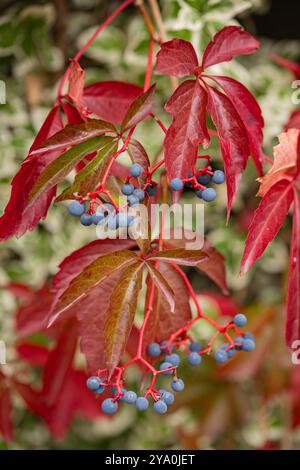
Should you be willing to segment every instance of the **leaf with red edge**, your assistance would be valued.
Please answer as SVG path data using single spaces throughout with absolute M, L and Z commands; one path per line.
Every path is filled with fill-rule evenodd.
M 300 129 L 300 110 L 295 110 L 291 115 L 285 127 L 285 130 L 292 129 Z
M 88 116 L 88 111 L 86 106 L 83 100 L 83 96 L 85 77 L 85 71 L 81 67 L 77 60 L 72 60 L 70 65 L 69 82 L 68 92 L 67 94 L 76 107 L 80 114 L 84 117 Z
M 83 97 L 84 103 L 88 109 L 88 110 L 102 119 L 112 122 L 116 124 L 121 124 L 132 102 L 140 95 L 143 90 L 141 87 L 133 84 L 116 81 L 104 81 L 102 82 L 97 82 L 85 87 Z
M 13 179 L 10 199 L 5 209 L 4 215 L 0 219 L 0 240 L 5 240 L 14 235 L 18 237 L 22 236 L 27 230 L 32 230 L 40 220 L 46 216 L 50 204 L 55 195 L 55 188 L 52 188 L 41 196 L 36 202 L 33 207 L 29 207 L 28 202 L 30 192 L 35 183 L 44 169 L 51 161 L 57 157 L 57 151 L 41 155 L 39 159 L 31 159 L 27 156 L 18 172 Z M 55 106 L 49 113 L 34 142 L 30 150 L 31 151 L 41 145 L 46 138 L 54 134 L 63 128 L 63 124 L 60 113 L 59 107 Z
M 50 325 L 60 317 L 63 312 L 71 307 L 85 297 L 91 290 L 96 289 L 101 285 L 101 283 L 116 271 L 121 270 L 134 263 L 138 259 L 137 255 L 129 251 L 123 251 L 111 253 L 104 256 L 101 256 L 96 259 L 87 266 L 73 279 L 52 308 L 52 312 L 50 316 Z
M 207 46 L 204 52 L 202 62 L 202 68 L 204 69 L 218 63 L 231 60 L 235 55 L 247 55 L 255 52 L 260 46 L 258 41 L 249 33 L 243 30 L 238 26 L 228 26 L 223 28 L 214 36 L 212 40 Z
M 105 121 L 93 119 L 90 119 L 82 123 L 75 125 L 67 125 L 60 131 L 44 141 L 40 147 L 32 151 L 30 155 L 40 154 L 41 153 L 59 149 L 64 149 L 78 144 L 92 138 L 108 133 L 116 133 L 117 131 L 114 125 Z
M 294 74 L 296 78 L 300 78 L 300 65 L 290 60 L 280 56 L 273 54 L 272 56 L 271 54 L 271 59 L 278 64 L 283 67 L 289 70 Z
M 149 273 L 152 279 L 156 286 L 160 291 L 165 298 L 168 303 L 172 313 L 174 312 L 175 306 L 174 292 L 166 279 L 162 276 L 160 272 L 155 266 L 150 263 L 146 263 L 148 270 Z
M 245 128 L 240 118 L 230 100 L 222 93 L 212 87 L 208 87 L 208 110 L 217 129 L 219 140 L 224 162 L 224 166 L 226 178 L 228 206 L 227 213 L 227 221 L 230 213 L 234 195 L 235 195 L 240 178 L 246 166 L 250 152 L 247 133 Z
M 207 94 L 197 80 L 188 80 L 180 85 L 165 105 L 165 110 L 173 116 L 173 121 L 167 132 L 164 143 L 165 163 L 169 178 L 172 179 L 176 177 L 181 178 L 186 178 L 196 160 L 198 147 L 201 143 L 205 149 L 208 147 L 210 140 L 206 124 L 206 116 Z
M 119 279 L 115 285 L 110 298 L 108 313 L 104 323 L 104 352 L 106 367 L 110 372 L 118 364 L 124 351 L 135 316 L 137 305 L 138 296 L 142 283 L 142 265 L 139 261 L 125 268 Z
M 72 170 L 76 164 L 88 154 L 94 151 L 98 151 L 106 145 L 107 141 L 105 136 L 101 136 L 90 139 L 71 148 L 61 155 L 60 155 L 47 166 L 38 177 L 30 191 L 28 199 L 29 205 L 30 206 L 40 197 L 46 192 L 50 190 L 63 180 Z M 41 157 L 35 157 L 38 159 Z
M 252 221 L 249 227 L 248 235 L 246 241 L 241 266 L 241 272 L 242 274 L 247 272 L 258 258 L 262 255 L 268 245 L 274 238 L 281 227 L 288 213 L 291 204 L 293 200 L 293 190 L 292 183 L 282 180 L 271 187 L 260 203 L 254 214 Z
M 274 162 L 272 167 L 265 176 L 259 178 L 260 186 L 258 195 L 262 197 L 279 181 L 284 179 L 285 180 L 292 181 L 298 171 L 300 156 L 300 131 L 296 129 L 290 129 L 285 133 L 281 133 L 278 138 L 280 143 L 273 148 L 274 156 Z
M 147 118 L 152 108 L 153 97 L 155 90 L 155 83 L 147 91 L 140 94 L 131 104 L 122 122 L 121 127 L 121 131 L 124 132 L 130 129 L 146 118 Z
M 6 442 L 11 442 L 13 439 L 13 432 L 12 411 L 12 407 L 11 396 L 10 391 L 6 382 L 5 376 L 0 372 L 0 434 Z
M 212 76 L 213 80 L 222 88 L 233 105 L 245 127 L 248 135 L 249 144 L 252 155 L 259 174 L 262 175 L 263 172 L 262 167 L 262 159 L 263 155 L 262 148 L 263 136 L 262 129 L 264 125 L 264 121 L 262 116 L 260 107 L 254 97 L 245 86 L 232 78 L 221 76 Z
M 198 61 L 196 53 L 191 43 L 182 39 L 172 39 L 172 40 L 162 43 L 161 48 L 157 55 L 157 60 L 155 68 L 156 72 L 160 74 L 181 77 L 192 75 L 198 65 Z
M 288 275 L 287 300 L 286 336 L 286 341 L 289 346 L 292 346 L 293 341 L 300 338 L 300 203 L 298 195 L 295 190 L 294 197 L 293 222 L 293 227 L 291 245 L 290 259 Z
M 169 265 L 163 262 L 160 262 L 158 268 L 162 276 L 167 279 L 174 293 L 175 301 L 175 310 L 173 314 L 170 310 L 170 307 L 164 296 L 161 292 L 156 290 L 153 310 L 149 318 L 145 332 L 143 345 L 144 355 L 149 344 L 155 341 L 161 342 L 163 340 L 167 339 L 176 331 L 184 326 L 192 317 L 189 301 L 189 294 L 182 278 L 178 272 Z
M 168 263 L 173 263 L 185 266 L 195 266 L 202 260 L 207 258 L 206 254 L 200 250 L 186 250 L 179 248 L 176 249 L 164 250 L 151 254 L 146 260 L 153 260 L 164 261 Z

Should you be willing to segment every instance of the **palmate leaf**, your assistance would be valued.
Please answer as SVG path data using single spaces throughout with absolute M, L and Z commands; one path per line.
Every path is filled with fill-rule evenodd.
M 103 147 L 98 152 L 97 156 L 95 157 L 78 172 L 72 185 L 67 188 L 56 198 L 56 202 L 74 198 L 74 194 L 85 195 L 89 192 L 92 192 L 100 183 L 103 175 L 111 159 L 116 152 L 118 147 L 118 142 L 112 137 L 103 137 Z
M 137 125 L 141 121 L 147 117 L 151 111 L 152 107 L 153 96 L 155 91 L 155 85 L 152 85 L 146 92 L 142 93 L 133 101 L 128 110 L 122 122 L 121 127 L 121 131 L 124 132 Z
M 49 164 L 39 176 L 32 188 L 29 195 L 29 203 L 33 203 L 36 199 L 62 181 L 72 170 L 79 161 L 83 159 L 85 155 L 98 150 L 104 145 L 106 144 L 106 138 L 103 136 L 97 137 L 81 143 L 61 155 Z
M 102 256 L 92 262 L 81 271 L 70 283 L 67 288 L 53 305 L 49 320 L 49 326 L 60 317 L 63 312 L 73 306 L 86 296 L 92 289 L 96 289 L 105 279 L 116 271 L 123 269 L 128 265 L 136 262 L 138 258 L 136 254 L 130 251 L 125 250 L 118 252 L 109 254 L 105 256 Z
M 104 351 L 106 367 L 111 371 L 118 364 L 123 353 L 127 342 L 134 319 L 137 306 L 138 296 L 142 282 L 142 269 L 143 265 L 140 261 L 135 263 L 125 268 L 119 278 L 112 292 L 108 310 L 108 314 L 104 323 L 104 330 L 105 342 Z
M 157 55 L 157 60 L 155 68 L 156 72 L 160 74 L 181 77 L 192 75 L 198 65 L 198 61 L 196 53 L 191 43 L 181 39 L 172 39 L 172 40 L 162 43 L 161 48 Z

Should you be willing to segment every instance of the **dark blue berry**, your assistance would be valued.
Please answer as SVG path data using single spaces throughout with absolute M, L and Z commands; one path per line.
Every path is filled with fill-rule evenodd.
M 167 362 L 163 362 L 160 366 L 160 371 L 165 370 L 164 372 L 162 373 L 165 375 L 169 375 L 173 374 L 173 370 L 166 370 L 164 369 L 167 369 L 171 367 L 173 367 L 173 365 L 171 363 Z
M 181 179 L 179 178 L 175 178 L 171 180 L 170 185 L 171 189 L 177 191 L 179 191 L 183 189 L 183 183 Z
M 89 226 L 93 223 L 92 216 L 91 214 L 84 214 L 82 215 L 81 215 L 80 219 L 80 223 L 85 226 Z
M 217 350 L 219 351 L 216 351 L 214 356 L 215 360 L 219 363 L 225 363 L 227 361 L 228 357 L 227 352 L 221 349 Z
M 211 202 L 215 200 L 216 196 L 216 191 L 212 188 L 208 188 L 203 190 L 201 196 L 203 200 L 207 202 Z
M 73 201 L 69 204 L 68 209 L 69 213 L 74 216 L 80 216 L 84 214 L 85 210 L 85 204 L 83 204 L 78 201 Z
M 195 193 L 198 198 L 202 198 L 202 194 L 203 190 L 201 189 L 197 190 L 196 189 Z
M 134 163 L 131 167 L 129 171 L 131 176 L 136 177 L 138 177 L 142 175 L 143 169 L 138 163 Z
M 137 394 L 133 391 L 126 391 L 126 392 L 123 398 L 123 401 L 128 404 L 134 404 L 136 402 L 137 398 Z
M 101 383 L 101 380 L 96 376 L 92 376 L 88 378 L 86 384 L 89 389 L 93 391 L 97 390 L 99 387 Z
M 112 230 L 116 230 L 118 227 L 118 220 L 116 216 L 117 215 L 110 215 L 107 219 L 107 225 L 108 229 Z
M 250 352 L 254 351 L 255 347 L 255 342 L 251 339 L 244 339 L 243 343 L 242 348 L 243 351 Z
M 220 170 L 216 170 L 213 175 L 212 180 L 215 184 L 220 184 L 224 183 L 225 179 L 225 176 L 224 172 Z
M 105 386 L 101 385 L 100 384 L 99 388 L 98 388 L 95 390 L 94 391 L 95 394 L 98 395 L 103 393 L 105 389 Z
M 243 346 L 244 338 L 240 336 L 235 339 L 235 349 L 238 350 L 242 350 Z
M 245 315 L 240 313 L 240 314 L 235 315 L 235 317 L 233 319 L 233 323 L 238 327 L 242 327 L 246 326 L 247 322 L 247 319 Z
M 167 355 L 165 357 L 165 361 L 168 362 L 174 366 L 178 366 L 180 363 L 180 358 L 178 354 L 174 353 L 173 354 Z
M 228 358 L 232 358 L 236 353 L 236 349 L 229 349 L 227 352 Z
M 97 225 L 103 221 L 104 219 L 104 215 L 101 213 L 95 213 L 93 214 L 92 215 L 92 223 L 96 225 Z
M 174 380 L 171 384 L 171 386 L 172 390 L 176 392 L 180 392 L 184 390 L 184 381 L 181 379 L 177 379 L 179 380 Z
M 189 355 L 188 359 L 189 363 L 193 366 L 199 365 L 201 363 L 202 359 L 202 357 L 196 352 L 191 352 Z
M 162 352 L 166 353 L 168 350 L 173 351 L 174 349 L 174 347 L 171 343 L 167 349 L 167 346 L 168 342 L 169 341 L 165 340 L 161 342 L 161 348 Z
M 207 174 L 201 174 L 197 176 L 197 180 L 200 184 L 205 185 L 207 185 L 211 180 L 211 175 Z
M 198 352 L 201 350 L 201 346 L 200 343 L 196 342 L 192 342 L 189 346 L 189 350 L 192 352 Z
M 131 226 L 134 220 L 134 216 L 126 214 L 127 213 L 120 213 L 116 215 L 116 222 L 118 227 L 124 227 Z
M 135 403 L 136 408 L 140 411 L 144 411 L 148 408 L 149 404 L 148 400 L 144 397 L 138 397 Z
M 160 399 L 164 401 L 168 406 L 174 403 L 175 398 L 173 394 L 172 393 L 167 391 L 163 389 L 159 390 L 161 397 Z
M 118 403 L 113 401 L 111 398 L 106 398 L 102 403 L 101 407 L 103 412 L 110 415 L 116 413 L 118 409 Z
M 254 336 L 251 332 L 246 332 L 244 335 L 244 339 L 250 339 L 254 341 L 255 337 Z
M 123 194 L 128 196 L 132 194 L 134 190 L 134 186 L 130 183 L 126 183 L 122 185 L 121 190 L 121 191 Z
M 159 344 L 157 343 L 151 343 L 148 347 L 147 349 L 148 353 L 151 357 L 158 357 L 161 353 L 161 348 Z
M 136 196 L 132 195 L 130 195 L 127 199 L 127 201 L 129 206 L 133 206 L 139 204 L 140 201 L 139 200 Z
M 134 196 L 136 197 L 140 200 L 138 201 L 142 201 L 145 197 L 145 192 L 141 189 L 137 189 L 139 188 L 135 189 L 134 188 L 133 195 Z
M 158 401 L 154 403 L 153 408 L 158 414 L 163 414 L 167 412 L 167 404 L 162 400 L 158 400 Z
M 147 194 L 151 197 L 155 195 L 157 193 L 158 187 L 153 185 L 148 185 L 146 188 L 146 190 Z

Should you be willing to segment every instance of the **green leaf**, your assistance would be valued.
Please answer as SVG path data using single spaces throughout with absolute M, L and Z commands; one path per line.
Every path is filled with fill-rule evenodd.
M 101 149 L 106 142 L 106 137 L 97 137 L 81 143 L 61 155 L 49 164 L 39 176 L 36 181 L 29 195 L 29 202 L 31 202 L 41 195 L 42 193 L 46 192 L 64 179 L 79 161 L 83 159 L 85 155 Z
M 106 366 L 110 372 L 119 362 L 124 351 L 135 316 L 137 306 L 138 296 L 142 283 L 142 271 L 143 264 L 140 262 L 136 262 L 125 269 L 121 275 L 112 292 L 108 313 L 104 326 L 105 351 Z
M 52 309 L 50 324 L 54 323 L 63 312 L 85 297 L 93 289 L 97 288 L 105 279 L 116 271 L 121 269 L 139 260 L 136 254 L 127 250 L 122 251 L 108 254 L 108 255 L 99 257 L 82 270 L 82 272 L 74 278 L 55 304 Z
M 73 199 L 75 194 L 84 195 L 95 190 L 95 189 L 101 181 L 104 172 L 112 157 L 116 153 L 118 146 L 118 142 L 112 137 L 103 137 L 107 143 L 98 153 L 99 154 L 81 170 L 76 176 L 72 185 L 65 189 L 60 196 L 56 197 L 56 202 L 62 201 L 68 199 Z
M 147 117 L 151 111 L 152 107 L 153 96 L 155 91 L 155 85 L 152 85 L 147 91 L 141 94 L 134 100 L 126 114 L 123 120 L 121 127 L 121 131 L 122 133 L 131 128 L 135 126 L 141 121 Z
M 108 132 L 118 133 L 115 126 L 109 122 L 101 120 L 91 119 L 83 123 L 76 125 L 68 125 L 63 129 L 44 141 L 40 147 L 32 151 L 30 155 L 38 154 L 67 147 L 74 146 L 89 139 L 102 135 Z
M 172 313 L 174 312 L 175 308 L 175 303 L 174 292 L 171 287 L 167 281 L 157 269 L 150 263 L 146 263 L 149 272 L 152 279 L 156 286 L 161 292 L 164 297 L 168 303 Z
M 147 260 L 159 260 L 164 261 L 169 263 L 173 263 L 186 266 L 195 266 L 202 260 L 207 259 L 207 254 L 200 250 L 186 250 L 180 248 L 174 249 L 159 251 L 151 255 Z

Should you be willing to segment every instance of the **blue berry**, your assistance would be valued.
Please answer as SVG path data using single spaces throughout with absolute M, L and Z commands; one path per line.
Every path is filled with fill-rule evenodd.
M 246 332 L 244 335 L 244 339 L 250 339 L 254 341 L 255 337 L 254 336 L 251 332 Z
M 173 365 L 171 363 L 167 362 L 163 362 L 160 366 L 160 370 L 163 371 L 161 370 L 167 369 L 171 367 L 173 367 Z M 173 374 L 173 370 L 168 370 L 163 372 L 164 375 L 169 375 Z
M 202 359 L 202 357 L 196 352 L 191 352 L 189 355 L 188 359 L 189 363 L 193 366 L 199 365 L 201 363 Z
M 232 358 L 236 353 L 236 349 L 229 349 L 227 352 L 227 354 L 228 358 Z
M 212 180 L 215 184 L 220 184 L 224 183 L 225 179 L 225 176 L 224 172 L 220 170 L 216 170 L 213 175 Z
M 189 346 L 189 350 L 192 352 L 198 352 L 201 350 L 201 346 L 200 343 L 196 342 L 192 342 Z
M 211 202 L 215 200 L 216 196 L 216 191 L 212 188 L 208 188 L 203 190 L 201 196 L 203 200 L 207 202 Z
M 162 352 L 167 352 L 167 348 L 166 347 L 168 343 L 168 342 L 169 341 L 165 340 L 161 342 L 161 348 Z M 172 344 L 171 344 L 168 349 L 171 351 L 173 351 L 174 347 Z
M 135 403 L 136 408 L 140 411 L 144 411 L 148 408 L 149 404 L 148 400 L 144 397 L 138 397 Z
M 92 223 L 96 225 L 97 225 L 103 221 L 104 219 L 104 215 L 100 213 L 95 213 L 93 214 L 92 215 Z
M 237 337 L 235 341 L 235 349 L 238 350 L 242 350 L 243 348 L 243 346 L 244 338 L 240 336 L 241 337 Z
M 155 195 L 158 189 L 158 187 L 153 185 L 148 185 L 146 188 L 146 190 L 147 194 L 151 197 Z
M 127 213 L 120 213 L 116 215 L 116 222 L 118 227 L 124 227 L 131 226 L 134 220 L 134 216 L 126 214 Z
M 127 199 L 128 204 L 130 207 L 135 205 L 139 204 L 139 199 L 135 196 L 134 195 L 130 195 Z
M 178 392 L 180 392 L 184 390 L 184 381 L 182 379 L 178 379 L 178 380 L 175 381 L 175 380 L 171 383 L 171 387 L 173 391 Z
M 161 353 L 161 348 L 159 344 L 157 343 L 151 343 L 148 347 L 147 349 L 148 353 L 151 357 L 158 357 Z
M 114 215 L 110 215 L 107 219 L 107 227 L 111 230 L 116 230 L 118 227 L 118 220 L 116 216 Z
M 128 196 L 132 194 L 134 190 L 134 186 L 130 183 L 126 183 L 122 185 L 121 190 L 121 191 L 123 194 Z
M 102 394 L 105 389 L 105 386 L 101 385 L 100 384 L 99 389 L 98 387 L 95 391 L 94 389 L 94 392 L 96 395 Z
M 158 414 L 163 414 L 167 412 L 167 404 L 162 400 L 158 400 L 158 401 L 154 403 L 153 408 Z
M 90 214 L 85 214 L 81 215 L 80 219 L 80 223 L 85 226 L 89 226 L 93 223 L 92 219 L 92 215 Z
M 179 178 L 175 178 L 171 180 L 170 185 L 171 189 L 177 191 L 179 191 L 183 189 L 183 183 L 181 179 Z
M 227 361 L 228 357 L 227 352 L 221 349 L 217 350 L 219 351 L 216 351 L 214 356 L 216 361 L 219 363 L 225 363 Z
M 203 190 L 201 189 L 197 190 L 196 189 L 195 193 L 198 198 L 202 198 L 202 194 Z
M 129 171 L 131 176 L 136 177 L 138 177 L 142 175 L 143 169 L 138 163 L 134 163 L 131 167 Z
M 201 174 L 197 176 L 197 180 L 200 184 L 205 185 L 207 185 L 211 180 L 211 175 L 207 174 Z
M 134 404 L 136 402 L 137 398 L 137 394 L 133 391 L 127 391 L 124 396 L 123 399 L 124 402 L 128 404 Z
M 93 391 L 97 390 L 99 387 L 101 383 L 101 380 L 96 376 L 92 376 L 88 378 L 86 383 L 87 387 L 88 388 Z
M 233 323 L 238 327 L 242 327 L 246 326 L 247 322 L 247 319 L 245 315 L 243 314 L 237 314 L 233 319 Z
M 118 396 L 118 391 L 117 387 L 113 386 L 112 388 L 112 392 L 115 398 L 116 397 Z M 124 397 L 126 393 L 126 389 L 125 388 L 121 388 L 121 391 L 123 395 L 120 398 L 121 401 L 124 401 Z
M 145 192 L 143 190 L 139 189 L 134 189 L 133 194 L 133 196 L 137 197 L 140 200 L 138 201 L 142 201 L 145 197 Z
M 255 342 L 251 339 L 244 339 L 242 347 L 242 350 L 248 352 L 252 352 L 255 348 Z
M 74 216 L 80 216 L 84 214 L 85 210 L 85 205 L 80 203 L 79 201 L 73 201 L 69 204 L 68 209 L 69 213 Z
M 175 399 L 174 395 L 170 392 L 167 391 L 163 389 L 159 390 L 161 397 L 160 399 L 166 403 L 168 405 L 170 405 L 174 403 Z
M 165 357 L 165 361 L 168 362 L 174 366 L 178 366 L 180 363 L 180 358 L 178 354 L 172 353 L 174 354 L 166 355 Z
M 106 398 L 102 403 L 101 407 L 103 412 L 110 415 L 116 413 L 118 409 L 118 403 L 113 401 L 111 398 Z

